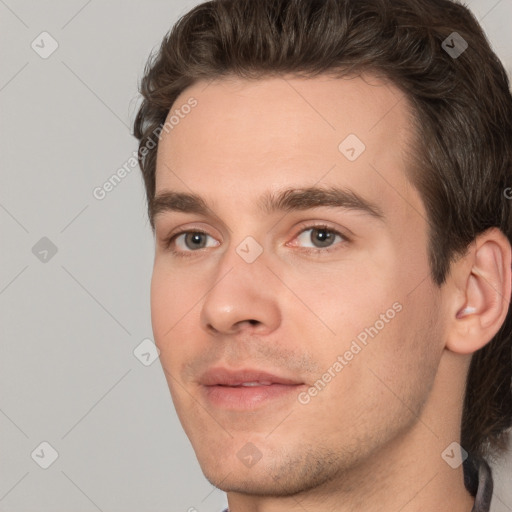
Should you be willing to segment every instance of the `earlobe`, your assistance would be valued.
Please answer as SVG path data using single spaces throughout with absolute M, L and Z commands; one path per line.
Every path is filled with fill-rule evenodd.
M 470 354 L 485 346 L 496 334 L 505 320 L 510 303 L 512 273 L 511 268 L 511 247 L 509 241 L 499 229 L 493 228 L 478 236 L 465 256 L 455 263 L 454 279 L 458 281 L 457 286 L 459 293 L 454 297 L 455 314 L 449 321 L 446 344 L 446 348 L 453 352 L 461 354 Z

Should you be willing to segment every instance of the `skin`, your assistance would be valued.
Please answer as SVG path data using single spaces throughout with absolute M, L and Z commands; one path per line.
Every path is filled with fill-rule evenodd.
M 151 292 L 152 323 L 155 338 L 176 411 L 207 479 L 228 493 L 230 511 L 412 511 L 429 510 L 470 511 L 474 501 L 464 488 L 462 466 L 453 469 L 440 456 L 449 444 L 458 440 L 465 378 L 473 352 L 488 342 L 503 323 L 510 295 L 510 245 L 498 229 L 477 238 L 464 257 L 454 263 L 446 284 L 439 289 L 430 277 L 426 214 L 420 195 L 406 178 L 412 130 L 410 105 L 400 90 L 371 76 L 347 79 L 320 77 L 308 80 L 286 77 L 251 81 L 235 78 L 195 84 L 182 93 L 171 110 L 196 97 L 198 104 L 172 131 L 163 134 L 158 148 L 156 191 L 195 192 L 206 199 L 212 215 L 166 211 L 155 216 L 155 256 Z M 351 346 L 352 341 L 397 302 L 402 308 L 307 405 L 299 402 L 297 392 L 248 410 L 230 410 L 212 405 L 204 396 L 199 376 L 210 367 L 256 368 L 301 381 L 307 391 Z M 263 192 L 311 186 L 345 186 L 378 206 L 385 217 L 380 220 L 358 211 L 323 206 L 305 211 L 261 213 L 256 202 Z M 337 148 L 350 133 L 365 143 L 367 149 L 352 163 Z M 205 248 L 198 250 L 182 236 L 168 248 L 164 243 L 174 232 L 206 230 Z M 264 250 L 254 263 L 247 263 L 235 250 L 250 235 Z M 339 231 L 348 238 L 335 237 L 327 252 L 315 236 L 315 222 Z M 248 468 L 237 455 L 250 442 L 262 457 Z M 194 254 L 188 258 L 175 255 L 170 249 Z M 457 317 L 469 305 L 475 312 Z

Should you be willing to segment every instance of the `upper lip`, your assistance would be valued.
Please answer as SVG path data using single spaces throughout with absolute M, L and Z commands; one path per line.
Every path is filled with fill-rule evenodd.
M 287 385 L 299 385 L 304 383 L 296 379 L 276 375 L 262 370 L 252 369 L 230 370 L 226 368 L 212 368 L 203 373 L 200 379 L 200 383 L 205 386 L 213 386 L 217 385 L 226 386 L 235 386 L 250 382 L 256 382 Z

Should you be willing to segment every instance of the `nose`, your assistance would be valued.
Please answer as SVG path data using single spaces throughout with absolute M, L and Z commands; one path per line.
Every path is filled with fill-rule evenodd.
M 218 269 L 209 291 L 206 295 L 202 304 L 201 315 L 201 323 L 203 328 L 212 334 L 234 334 L 244 329 L 262 335 L 272 332 L 279 327 L 281 320 L 281 313 L 279 305 L 279 288 L 282 284 L 265 264 L 263 255 L 252 263 L 247 263 L 233 250 L 226 254 Z

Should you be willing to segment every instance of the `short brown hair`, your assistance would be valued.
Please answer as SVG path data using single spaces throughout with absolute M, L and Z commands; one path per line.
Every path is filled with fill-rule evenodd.
M 427 212 L 429 227 L 429 255 L 432 277 L 439 286 L 444 283 L 452 261 L 464 252 L 475 237 L 495 225 L 511 240 L 512 224 L 510 201 L 504 197 L 512 171 L 512 99 L 507 76 L 502 64 L 492 50 L 478 22 L 467 8 L 451 0 L 218 0 L 202 3 L 182 17 L 165 37 L 158 52 L 149 59 L 141 85 L 142 103 L 134 124 L 134 134 L 139 140 L 139 160 L 145 183 L 150 221 L 153 228 L 152 204 L 155 195 L 156 147 L 148 151 L 149 143 L 164 124 L 168 113 L 180 93 L 200 80 L 210 80 L 230 75 L 253 79 L 289 74 L 299 77 L 312 77 L 322 74 L 350 74 L 368 71 L 382 75 L 405 93 L 414 109 L 415 125 L 415 148 L 409 178 L 421 195 Z M 510 308 L 505 322 L 491 342 L 473 355 L 467 379 L 461 430 L 461 445 L 476 456 L 495 454 L 508 448 L 508 429 L 512 424 L 512 380 L 511 342 L 512 320 Z M 463 41 L 467 42 L 468 48 L 458 57 L 447 50 Z

